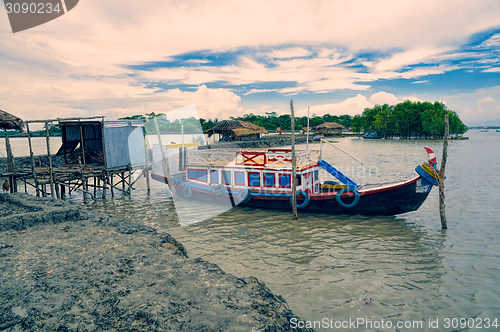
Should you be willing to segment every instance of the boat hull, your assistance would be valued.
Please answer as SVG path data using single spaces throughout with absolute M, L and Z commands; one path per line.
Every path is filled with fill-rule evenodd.
M 299 193 L 297 197 L 298 211 L 310 213 L 346 214 L 377 215 L 394 215 L 417 210 L 423 203 L 431 191 L 432 184 L 421 185 L 427 182 L 419 176 L 411 180 L 400 182 L 362 186 L 357 193 L 333 191 L 314 194 L 310 193 Z M 183 199 L 211 202 L 218 204 L 229 204 L 235 206 L 288 211 L 292 210 L 290 193 L 284 193 L 273 190 L 251 189 L 249 198 L 247 192 L 241 192 L 247 189 L 224 187 L 214 193 L 213 187 L 195 184 L 176 178 L 175 188 L 179 197 Z M 156 176 L 156 180 L 166 182 L 165 178 Z

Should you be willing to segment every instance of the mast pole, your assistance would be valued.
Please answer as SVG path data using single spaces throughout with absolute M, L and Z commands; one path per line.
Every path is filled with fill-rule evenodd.
M 291 144 L 292 166 L 292 198 L 293 216 L 293 220 L 296 220 L 298 218 L 297 213 L 297 208 L 296 185 L 296 174 L 295 141 L 295 124 L 294 115 L 293 100 L 290 101 L 291 115 Z
M 308 149 L 309 143 L 309 128 L 310 122 L 309 107 L 308 108 L 307 125 L 307 130 L 306 143 L 307 141 L 306 146 L 306 150 L 310 150 Z

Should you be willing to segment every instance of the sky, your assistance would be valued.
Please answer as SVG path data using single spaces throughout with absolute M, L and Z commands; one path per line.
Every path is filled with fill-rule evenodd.
M 312 115 L 360 114 L 365 108 L 386 103 L 393 105 L 403 101 L 442 101 L 468 125 L 500 125 L 500 0 L 409 1 L 393 0 L 335 1 L 258 1 L 209 1 L 187 0 L 183 1 L 81 0 L 75 8 L 61 17 L 40 26 L 13 34 L 5 11 L 0 7 L 0 108 L 27 120 L 82 116 L 105 116 L 109 119 L 152 112 L 163 113 L 194 104 L 201 118 L 222 119 L 251 113 L 264 115 L 268 112 L 289 113 L 292 99 L 297 117 L 307 115 L 308 106 Z

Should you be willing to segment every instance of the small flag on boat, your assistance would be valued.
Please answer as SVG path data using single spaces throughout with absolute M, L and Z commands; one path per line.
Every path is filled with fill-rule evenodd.
M 437 160 L 433 150 L 427 147 L 424 147 L 428 155 L 429 161 L 429 165 L 433 167 L 437 164 Z

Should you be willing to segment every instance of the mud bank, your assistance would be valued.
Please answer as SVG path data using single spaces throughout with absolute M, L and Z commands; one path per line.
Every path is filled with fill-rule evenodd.
M 14 161 L 16 169 L 23 168 L 31 168 L 30 156 L 24 156 L 22 157 L 14 157 Z M 49 167 L 48 156 L 46 155 L 36 155 L 34 159 L 36 167 L 42 166 L 43 167 Z M 64 156 L 56 156 L 52 155 L 52 159 L 53 167 L 57 167 L 65 164 Z M 0 174 L 8 172 L 7 158 L 2 156 L 0 159 Z
M 282 297 L 273 294 L 264 284 L 253 277 L 238 277 L 225 273 L 216 265 L 197 258 L 189 258 L 184 247 L 167 233 L 159 233 L 153 228 L 117 220 L 106 214 L 97 212 L 59 200 L 39 198 L 20 193 L 12 195 L 0 193 L 0 330 L 5 331 L 185 331 L 312 331 L 307 329 L 291 329 L 290 319 L 295 317 Z

